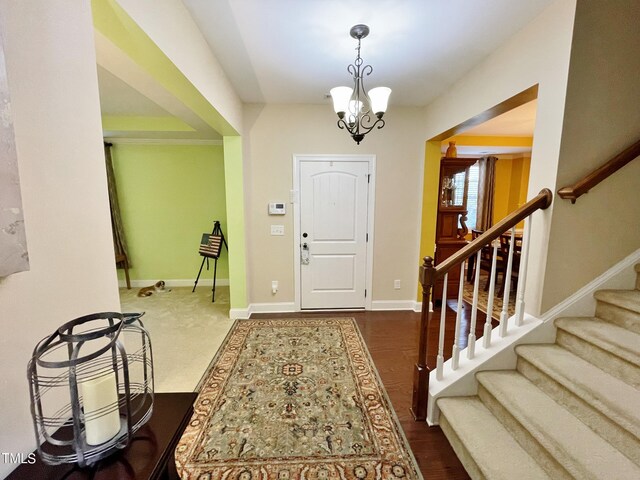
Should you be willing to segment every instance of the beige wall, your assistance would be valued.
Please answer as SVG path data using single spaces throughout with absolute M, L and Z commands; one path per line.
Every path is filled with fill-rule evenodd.
M 421 123 L 422 111 L 416 108 L 391 108 L 386 116 L 387 124 L 384 128 L 370 133 L 358 147 L 346 132 L 337 128 L 335 115 L 330 105 L 248 105 L 245 109 L 244 122 L 246 134 L 244 152 L 250 174 L 246 181 L 247 189 L 249 281 L 249 303 L 294 302 L 294 266 L 293 211 L 288 197 L 293 186 L 292 170 L 293 154 L 375 154 L 377 158 L 377 175 L 375 209 L 373 300 L 413 300 L 417 281 L 418 253 L 422 181 L 421 176 L 424 146 Z M 267 202 L 279 200 L 287 202 L 287 216 L 274 218 L 267 215 Z M 285 225 L 285 236 L 270 236 L 271 223 Z M 271 280 L 279 280 L 280 290 L 275 296 L 271 294 Z M 400 279 L 402 288 L 394 291 L 393 284 L 394 279 Z
M 576 0 L 557 0 L 537 18 L 515 35 L 426 108 L 423 133 L 427 140 L 479 114 L 535 84 L 539 85 L 537 110 L 528 194 L 530 199 L 544 187 L 553 188 L 556 184 L 556 175 L 559 156 L 571 41 Z M 536 261 L 530 263 L 527 283 L 530 287 L 526 293 L 527 311 L 533 314 L 540 313 L 542 285 L 547 259 L 547 246 L 551 216 L 551 210 L 536 215 L 532 234 L 531 255 Z
M 31 421 L 26 366 L 36 343 L 66 321 L 91 312 L 120 310 L 108 206 L 92 23 L 89 3 L 42 0 L 23 2 L 0 0 L 0 31 L 4 40 L 31 269 L 32 270 L 0 279 L 0 362 L 2 366 L 0 424 L 0 452 L 27 453 L 36 445 Z M 0 478 L 17 466 L 0 461 Z
M 607 2 L 579 1 L 577 9 L 558 173 L 557 189 L 572 183 L 640 138 L 639 80 L 640 76 L 640 3 L 636 0 L 612 0 Z M 636 160 L 579 199 L 575 205 L 564 199 L 554 202 L 547 270 L 545 277 L 543 310 L 549 308 L 640 247 L 640 160 Z
M 109 0 L 116 1 L 188 79 L 232 127 L 238 132 L 242 132 L 242 104 L 231 83 L 215 57 L 198 27 L 181 0 L 156 0 L 150 2 L 135 0 Z

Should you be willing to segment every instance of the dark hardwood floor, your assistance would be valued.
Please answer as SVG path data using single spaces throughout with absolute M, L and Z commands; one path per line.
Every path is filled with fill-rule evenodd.
M 344 316 L 355 318 L 383 383 L 421 470 L 425 480 L 461 480 L 470 478 L 457 457 L 441 429 L 436 426 L 430 427 L 424 422 L 415 422 L 409 410 L 411 405 L 413 373 L 414 365 L 416 361 L 420 314 L 408 311 L 377 311 L 373 312 L 332 312 L 296 314 L 254 314 L 251 318 L 311 317 Z M 449 300 L 446 312 L 447 316 L 445 334 L 445 343 L 450 346 L 445 353 L 445 358 L 450 358 L 457 304 Z M 461 323 L 463 334 L 458 342 L 461 348 L 466 346 L 469 326 L 470 308 L 465 304 L 462 311 Z M 486 316 L 482 312 L 478 312 L 476 335 L 480 338 Z M 437 349 L 437 332 L 433 329 L 430 345 Z M 440 309 L 436 308 L 433 314 L 439 323 Z

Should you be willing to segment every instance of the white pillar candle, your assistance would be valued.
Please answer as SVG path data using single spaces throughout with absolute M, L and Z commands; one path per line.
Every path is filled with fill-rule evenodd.
M 120 430 L 120 419 L 119 410 L 117 405 L 118 399 L 115 374 L 112 372 L 93 379 L 80 383 L 83 402 L 85 421 L 86 442 L 90 445 L 99 445 L 113 438 Z

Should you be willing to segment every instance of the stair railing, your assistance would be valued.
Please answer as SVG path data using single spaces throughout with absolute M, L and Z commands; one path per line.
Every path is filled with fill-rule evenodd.
M 448 275 L 454 268 L 460 268 L 460 278 L 454 338 L 454 344 L 452 348 L 452 369 L 457 370 L 460 360 L 460 352 L 459 343 L 461 331 L 461 317 L 465 264 L 470 257 L 475 254 L 476 270 L 467 351 L 467 358 L 471 360 L 475 355 L 475 337 L 480 273 L 481 251 L 484 247 L 492 245 L 492 264 L 490 273 L 487 312 L 483 333 L 483 348 L 489 348 L 491 344 L 493 303 L 497 266 L 499 237 L 509 231 L 511 232 L 507 259 L 501 258 L 504 280 L 503 304 L 498 331 L 501 338 L 507 335 L 508 306 L 510 293 L 510 282 L 513 265 L 515 226 L 525 220 L 520 257 L 518 289 L 516 296 L 515 325 L 521 327 L 524 315 L 524 295 L 529 245 L 530 223 L 529 218 L 534 212 L 548 208 L 551 204 L 553 195 L 549 189 L 542 189 L 538 195 L 513 212 L 460 250 L 437 266 L 433 266 L 433 258 L 426 256 L 419 272 L 419 280 L 422 286 L 422 307 L 418 353 L 418 359 L 414 373 L 412 412 L 415 420 L 426 420 L 430 372 L 435 371 L 437 380 L 443 379 L 445 324 Z M 435 284 L 439 279 L 443 279 L 442 305 L 438 332 L 438 352 L 431 352 L 432 344 L 429 340 L 429 335 L 434 333 L 431 327 L 433 317 L 430 307 L 431 296 Z
M 640 140 L 639 140 L 601 166 L 591 172 L 573 185 L 563 187 L 557 192 L 561 198 L 570 200 L 573 205 L 580 196 L 589 192 L 589 190 L 607 178 L 621 168 L 636 158 L 640 156 Z

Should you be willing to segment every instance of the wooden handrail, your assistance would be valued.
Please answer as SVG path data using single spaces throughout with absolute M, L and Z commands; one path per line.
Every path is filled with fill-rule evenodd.
M 551 204 L 553 196 L 551 190 L 545 188 L 535 197 L 523 205 L 486 231 L 480 236 L 435 267 L 435 276 L 434 280 L 442 277 L 453 267 L 459 264 L 481 249 L 486 245 L 489 244 L 537 210 L 539 209 L 543 210 L 549 207 Z
M 496 239 L 537 210 L 548 208 L 551 204 L 553 197 L 551 190 L 545 188 L 535 197 L 513 212 L 456 253 L 437 266 L 433 267 L 433 258 L 428 256 L 424 258 L 424 264 L 420 267 L 419 280 L 422 286 L 422 306 L 418 352 L 418 361 L 415 366 L 413 389 L 413 397 L 411 411 L 415 420 L 426 420 L 429 378 L 429 373 L 436 368 L 435 356 L 428 353 L 430 325 L 432 317 L 429 307 L 432 291 L 437 279 L 443 277 L 447 272 Z M 442 308 L 446 308 L 444 299 Z
M 604 164 L 587 175 L 573 185 L 561 188 L 557 193 L 561 198 L 571 200 L 572 205 L 582 195 L 587 193 L 592 188 L 624 166 L 629 163 L 640 155 L 640 140 L 639 140 Z

